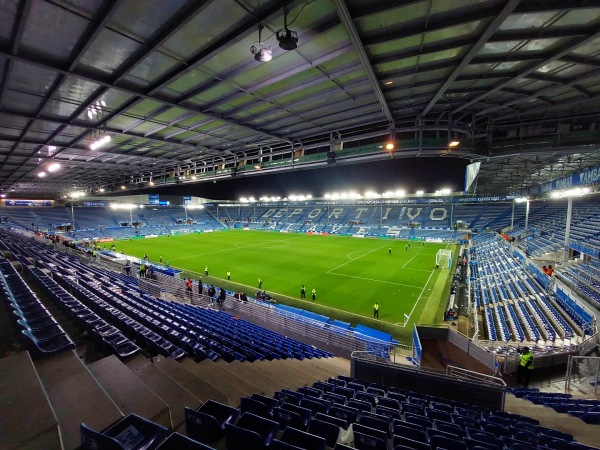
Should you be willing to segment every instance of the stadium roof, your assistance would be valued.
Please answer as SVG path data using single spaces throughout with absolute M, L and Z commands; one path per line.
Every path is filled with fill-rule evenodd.
M 61 0 L 1 1 L 0 7 L 0 189 L 20 195 L 58 195 L 74 188 L 92 191 L 147 186 L 151 180 L 168 183 L 198 182 L 224 176 L 253 174 L 327 164 L 327 152 L 333 144 L 339 165 L 390 157 L 379 143 L 396 138 L 396 157 L 434 156 L 459 157 L 482 162 L 478 193 L 504 193 L 561 176 L 600 162 L 599 140 L 593 133 L 600 108 L 600 0 L 540 0 L 299 0 L 91 0 L 80 2 Z M 277 31 L 289 49 L 297 32 L 297 49 L 285 50 L 279 46 Z M 272 61 L 259 62 L 254 57 L 272 50 Z M 90 145 L 107 134 L 111 139 L 91 150 Z M 53 162 L 61 164 L 59 171 L 47 172 Z M 458 147 L 447 147 L 453 138 L 461 142 Z

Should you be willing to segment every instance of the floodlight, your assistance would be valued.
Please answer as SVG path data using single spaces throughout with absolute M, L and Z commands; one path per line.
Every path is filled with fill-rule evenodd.
M 100 137 L 91 142 L 89 146 L 91 150 L 95 150 L 103 146 L 111 141 L 111 139 L 110 135 L 104 135 Z
M 515 198 L 515 202 L 520 203 L 527 202 L 529 199 L 526 197 L 517 197 L 519 198 Z
M 448 147 L 452 147 L 450 148 L 457 147 L 460 143 L 460 141 L 456 140 L 453 140 L 448 143 Z
M 394 150 L 395 146 L 394 142 L 390 141 L 388 141 L 385 145 L 385 149 L 389 151 Z
M 280 47 L 285 50 L 293 50 L 297 48 L 298 38 L 297 33 L 288 29 L 287 18 L 287 11 L 284 10 L 284 28 L 277 31 L 276 36 Z
M 104 193 L 105 191 L 105 189 L 104 188 L 100 188 L 99 191 L 100 193 Z
M 50 172 L 54 172 L 60 169 L 61 165 L 58 163 L 53 163 L 49 165 L 47 169 L 49 173 Z
M 126 188 L 126 186 L 124 185 L 122 185 L 120 186 L 121 190 L 125 190 Z
M 297 33 L 286 28 L 276 31 L 276 37 L 278 41 L 281 48 L 285 50 L 293 50 L 297 48 L 298 38 Z
M 54 151 L 58 148 L 56 146 L 52 145 L 48 145 L 48 150 L 50 151 Z
M 38 175 L 37 173 L 38 177 L 43 178 L 47 175 L 46 172 L 42 171 L 43 172 L 39 172 Z
M 417 190 L 416 193 L 416 195 L 421 196 L 425 195 L 424 194 L 424 191 L 422 190 Z
M 254 60 L 261 62 L 269 62 L 272 58 L 272 51 L 271 46 L 266 44 L 262 43 L 261 38 L 261 34 L 263 26 L 259 23 L 259 39 L 251 46 L 250 51 L 254 56 Z

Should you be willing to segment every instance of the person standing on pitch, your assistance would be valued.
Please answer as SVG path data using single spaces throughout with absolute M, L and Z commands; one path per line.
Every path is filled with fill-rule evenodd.
M 392 255 L 391 254 L 392 252 L 392 248 L 390 246 L 388 249 L 388 254 Z
M 374 318 L 379 318 L 379 304 L 376 302 L 374 305 L 373 309 L 374 311 Z
M 209 273 L 209 269 L 207 265 L 205 265 L 205 274 L 207 277 Z
M 229 271 L 227 271 L 227 280 L 230 280 L 231 272 Z
M 262 283 L 263 281 L 261 277 L 259 277 L 258 280 L 258 288 L 261 289 L 262 287 Z
M 312 300 L 315 301 L 316 299 L 316 290 L 317 289 L 313 288 L 311 294 L 312 292 Z
M 301 287 L 301 298 L 305 298 L 306 293 L 306 289 L 304 283 Z

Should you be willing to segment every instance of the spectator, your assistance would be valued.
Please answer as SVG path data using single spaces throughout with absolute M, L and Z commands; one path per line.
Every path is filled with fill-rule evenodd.
M 549 265 L 547 269 L 547 275 L 552 276 L 554 271 L 553 267 L 551 266 L 553 265 Z
M 201 295 L 202 295 L 203 291 L 203 284 L 201 279 L 198 279 L 198 294 Z
M 185 283 L 186 287 L 186 293 L 189 299 L 190 298 L 191 300 L 192 295 L 193 283 L 191 278 L 188 278 Z

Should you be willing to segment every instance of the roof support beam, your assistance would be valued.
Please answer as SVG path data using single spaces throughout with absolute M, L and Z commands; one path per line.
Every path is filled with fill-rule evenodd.
M 394 125 L 394 119 L 388 105 L 384 95 L 381 89 L 380 83 L 375 74 L 358 32 L 351 17 L 344 0 L 334 0 L 339 17 L 349 36 L 354 48 L 357 53 L 365 71 L 371 83 L 373 90 L 390 125 Z
M 458 65 L 453 71 L 446 81 L 437 92 L 421 113 L 421 117 L 423 117 L 428 113 L 465 68 L 477 54 L 483 46 L 487 43 L 489 38 L 497 31 L 500 26 L 519 4 L 521 0 L 510 0 L 502 10 L 488 25 L 476 43 L 471 47 Z
M 547 87 L 532 93 L 527 97 L 511 100 L 500 105 L 487 108 L 477 113 L 479 115 L 483 115 L 497 110 L 501 108 L 508 107 L 532 98 L 537 98 L 545 96 L 557 90 L 567 86 L 571 87 L 588 79 L 595 78 L 600 74 L 600 70 L 596 70 L 583 76 L 576 77 L 569 81 L 561 85 L 555 85 Z
M 553 55 L 533 65 L 517 74 L 516 76 L 493 87 L 486 93 L 478 96 L 458 108 L 455 112 L 458 112 L 485 99 L 490 94 L 508 86 L 518 78 L 526 77 L 548 64 L 570 53 L 574 50 L 597 39 L 600 35 L 600 31 L 583 38 L 578 38 L 572 39 L 569 43 L 553 53 Z M 479 112 L 475 114 L 482 114 Z

